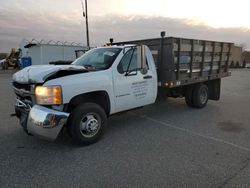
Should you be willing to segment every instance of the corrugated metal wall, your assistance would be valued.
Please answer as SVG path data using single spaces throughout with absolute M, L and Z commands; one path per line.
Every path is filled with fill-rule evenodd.
M 59 45 L 55 45 L 41 44 L 37 44 L 39 45 L 31 46 L 28 51 L 28 56 L 30 56 L 32 60 L 32 65 L 38 65 L 45 64 L 49 64 L 49 62 L 56 61 L 61 61 L 59 60 L 66 61 L 74 61 L 76 58 L 75 51 L 78 50 L 83 50 L 86 48 L 79 46 L 75 46 L 65 45 L 67 46 Z

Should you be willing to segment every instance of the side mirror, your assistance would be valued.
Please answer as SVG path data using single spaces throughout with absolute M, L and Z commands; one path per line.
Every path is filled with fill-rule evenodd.
M 145 49 L 145 45 L 140 45 L 142 46 L 137 46 L 137 61 L 138 65 L 137 66 L 139 69 L 139 66 L 142 74 L 147 74 L 148 70 L 147 62 L 146 58 Z

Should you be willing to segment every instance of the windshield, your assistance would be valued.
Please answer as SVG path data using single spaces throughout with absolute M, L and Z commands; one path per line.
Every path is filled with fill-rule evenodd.
M 73 62 L 72 64 L 77 65 L 83 66 L 86 68 L 96 70 L 102 70 L 107 69 L 111 66 L 121 50 L 120 48 L 95 48 L 97 49 L 93 49 L 87 52 L 82 56 Z

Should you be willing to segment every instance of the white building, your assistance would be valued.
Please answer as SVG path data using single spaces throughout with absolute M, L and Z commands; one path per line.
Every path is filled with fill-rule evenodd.
M 30 41 L 28 41 L 24 39 L 25 40 L 22 40 L 19 46 L 22 50 L 22 57 L 31 57 L 32 65 L 34 65 L 49 64 L 50 62 L 61 61 L 75 61 L 77 54 L 79 58 L 79 51 L 82 55 L 87 49 L 87 48 L 82 46 L 81 44 L 77 43 L 60 42 L 60 41 L 56 42 L 52 41 L 47 42 L 43 40 L 42 41 L 38 41 L 34 39 Z

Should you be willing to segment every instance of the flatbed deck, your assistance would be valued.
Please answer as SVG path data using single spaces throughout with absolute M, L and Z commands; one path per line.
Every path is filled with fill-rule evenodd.
M 231 52 L 231 50 L 233 43 L 225 42 L 203 40 L 182 38 L 170 37 L 164 37 L 164 32 L 161 38 L 128 41 L 120 42 L 116 42 L 112 45 L 123 45 L 130 44 L 143 45 L 147 45 L 150 49 L 152 53 L 157 67 L 159 86 L 166 87 L 176 87 L 195 83 L 200 82 L 217 79 L 231 75 L 228 70 Z

